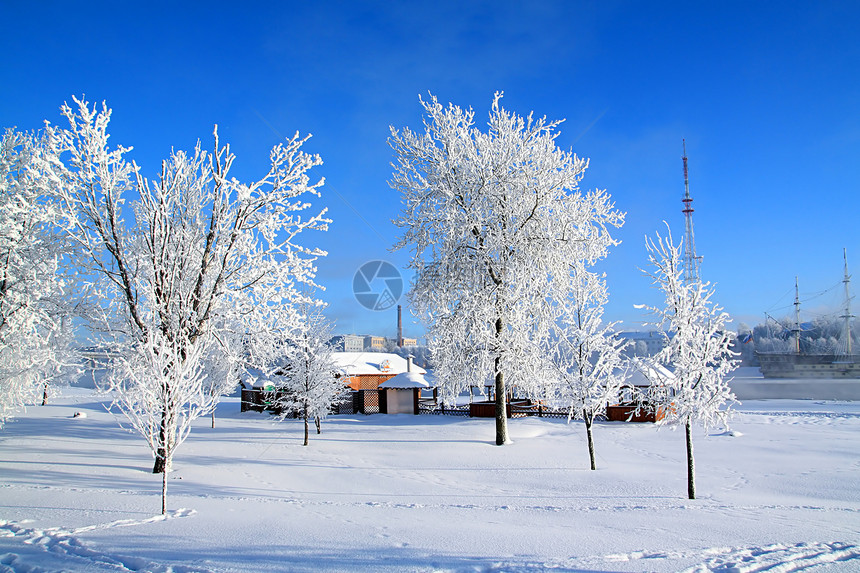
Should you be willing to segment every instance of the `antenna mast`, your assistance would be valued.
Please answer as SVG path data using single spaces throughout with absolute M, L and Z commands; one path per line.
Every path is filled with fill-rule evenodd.
M 685 139 L 682 139 L 683 147 L 683 165 L 685 192 L 684 197 L 682 200 L 684 207 L 682 211 L 685 217 L 685 250 L 684 254 L 685 268 L 685 281 L 689 284 L 695 282 L 699 282 L 699 264 L 700 260 L 696 254 L 692 215 L 694 211 L 692 207 L 692 198 L 690 197 L 687 160 Z

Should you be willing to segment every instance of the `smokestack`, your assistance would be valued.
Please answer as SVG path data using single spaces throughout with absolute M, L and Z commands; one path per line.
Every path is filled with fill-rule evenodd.
M 411 353 L 407 358 L 407 372 L 411 372 L 412 370 L 413 360 L 413 356 Z
M 403 344 L 402 321 L 402 309 L 401 305 L 397 305 L 397 346 L 402 348 Z

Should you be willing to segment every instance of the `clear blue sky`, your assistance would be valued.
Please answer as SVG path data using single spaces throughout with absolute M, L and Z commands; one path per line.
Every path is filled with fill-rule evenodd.
M 304 238 L 330 252 L 318 268 L 339 331 L 394 335 L 395 311 L 367 312 L 352 298 L 352 275 L 363 262 L 382 258 L 402 267 L 409 257 L 389 250 L 398 232 L 391 222 L 400 209 L 400 197 L 388 187 L 392 157 L 387 141 L 389 125 L 420 127 L 419 94 L 433 93 L 442 101 L 473 108 L 483 122 L 495 90 L 505 91 L 503 103 L 510 110 L 566 120 L 557 143 L 592 161 L 583 188 L 607 188 L 628 221 L 617 235 L 623 242 L 603 265 L 611 288 L 608 315 L 633 330 L 646 318 L 632 305 L 660 300 L 638 269 L 645 264 L 644 239 L 668 221 L 679 240 L 683 232 L 681 139 L 686 137 L 697 242 L 704 279 L 717 283 L 717 299 L 738 321 L 757 322 L 766 310 L 783 314 L 797 274 L 803 293 L 824 290 L 841 279 L 843 246 L 848 249 L 850 271 L 860 269 L 860 233 L 857 229 L 860 177 L 860 2 L 446 2 L 335 2 L 67 3 L 0 0 L 0 126 L 35 130 L 46 119 L 60 123 L 59 104 L 80 93 L 113 107 L 112 142 L 135 146 L 132 155 L 151 177 L 171 148 L 191 148 L 199 137 L 208 147 L 214 123 L 238 156 L 233 172 L 247 180 L 264 170 L 269 150 L 284 135 L 313 133 L 307 148 L 326 161 L 316 172 L 327 179 L 322 200 L 334 222 L 329 232 Z M 406 334 L 420 334 L 418 327 L 407 325 Z

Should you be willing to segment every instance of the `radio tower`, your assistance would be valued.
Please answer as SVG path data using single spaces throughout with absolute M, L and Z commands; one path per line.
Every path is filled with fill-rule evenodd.
M 684 276 L 687 283 L 699 282 L 699 267 L 700 259 L 696 254 L 692 215 L 694 211 L 692 207 L 692 198 L 690 197 L 685 139 L 682 139 L 683 147 L 683 165 L 685 192 L 683 200 L 684 207 L 683 211 L 685 218 L 685 244 L 684 257 L 685 271 Z

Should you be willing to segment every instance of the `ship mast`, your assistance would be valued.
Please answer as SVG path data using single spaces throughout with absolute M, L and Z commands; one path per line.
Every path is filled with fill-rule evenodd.
M 685 192 L 684 197 L 682 200 L 684 207 L 682 211 L 685 217 L 685 226 L 684 275 L 685 281 L 689 284 L 699 281 L 699 258 L 696 254 L 692 215 L 694 211 L 692 207 L 692 199 L 690 195 L 689 188 L 688 170 L 685 140 L 682 138 L 683 148 L 683 165 Z
M 850 312 L 850 277 L 848 273 L 847 256 L 846 249 L 843 249 L 844 267 L 844 276 L 843 280 L 844 288 L 844 313 L 841 318 L 843 318 L 843 333 L 841 339 L 840 350 L 844 349 L 845 356 L 850 358 L 852 351 L 852 346 L 850 322 L 853 317 Z
M 794 303 L 795 311 L 795 320 L 794 327 L 792 330 L 794 337 L 794 350 L 796 354 L 800 354 L 800 335 L 801 331 L 800 320 L 800 305 L 798 283 L 798 279 L 796 275 L 795 280 L 795 299 Z

